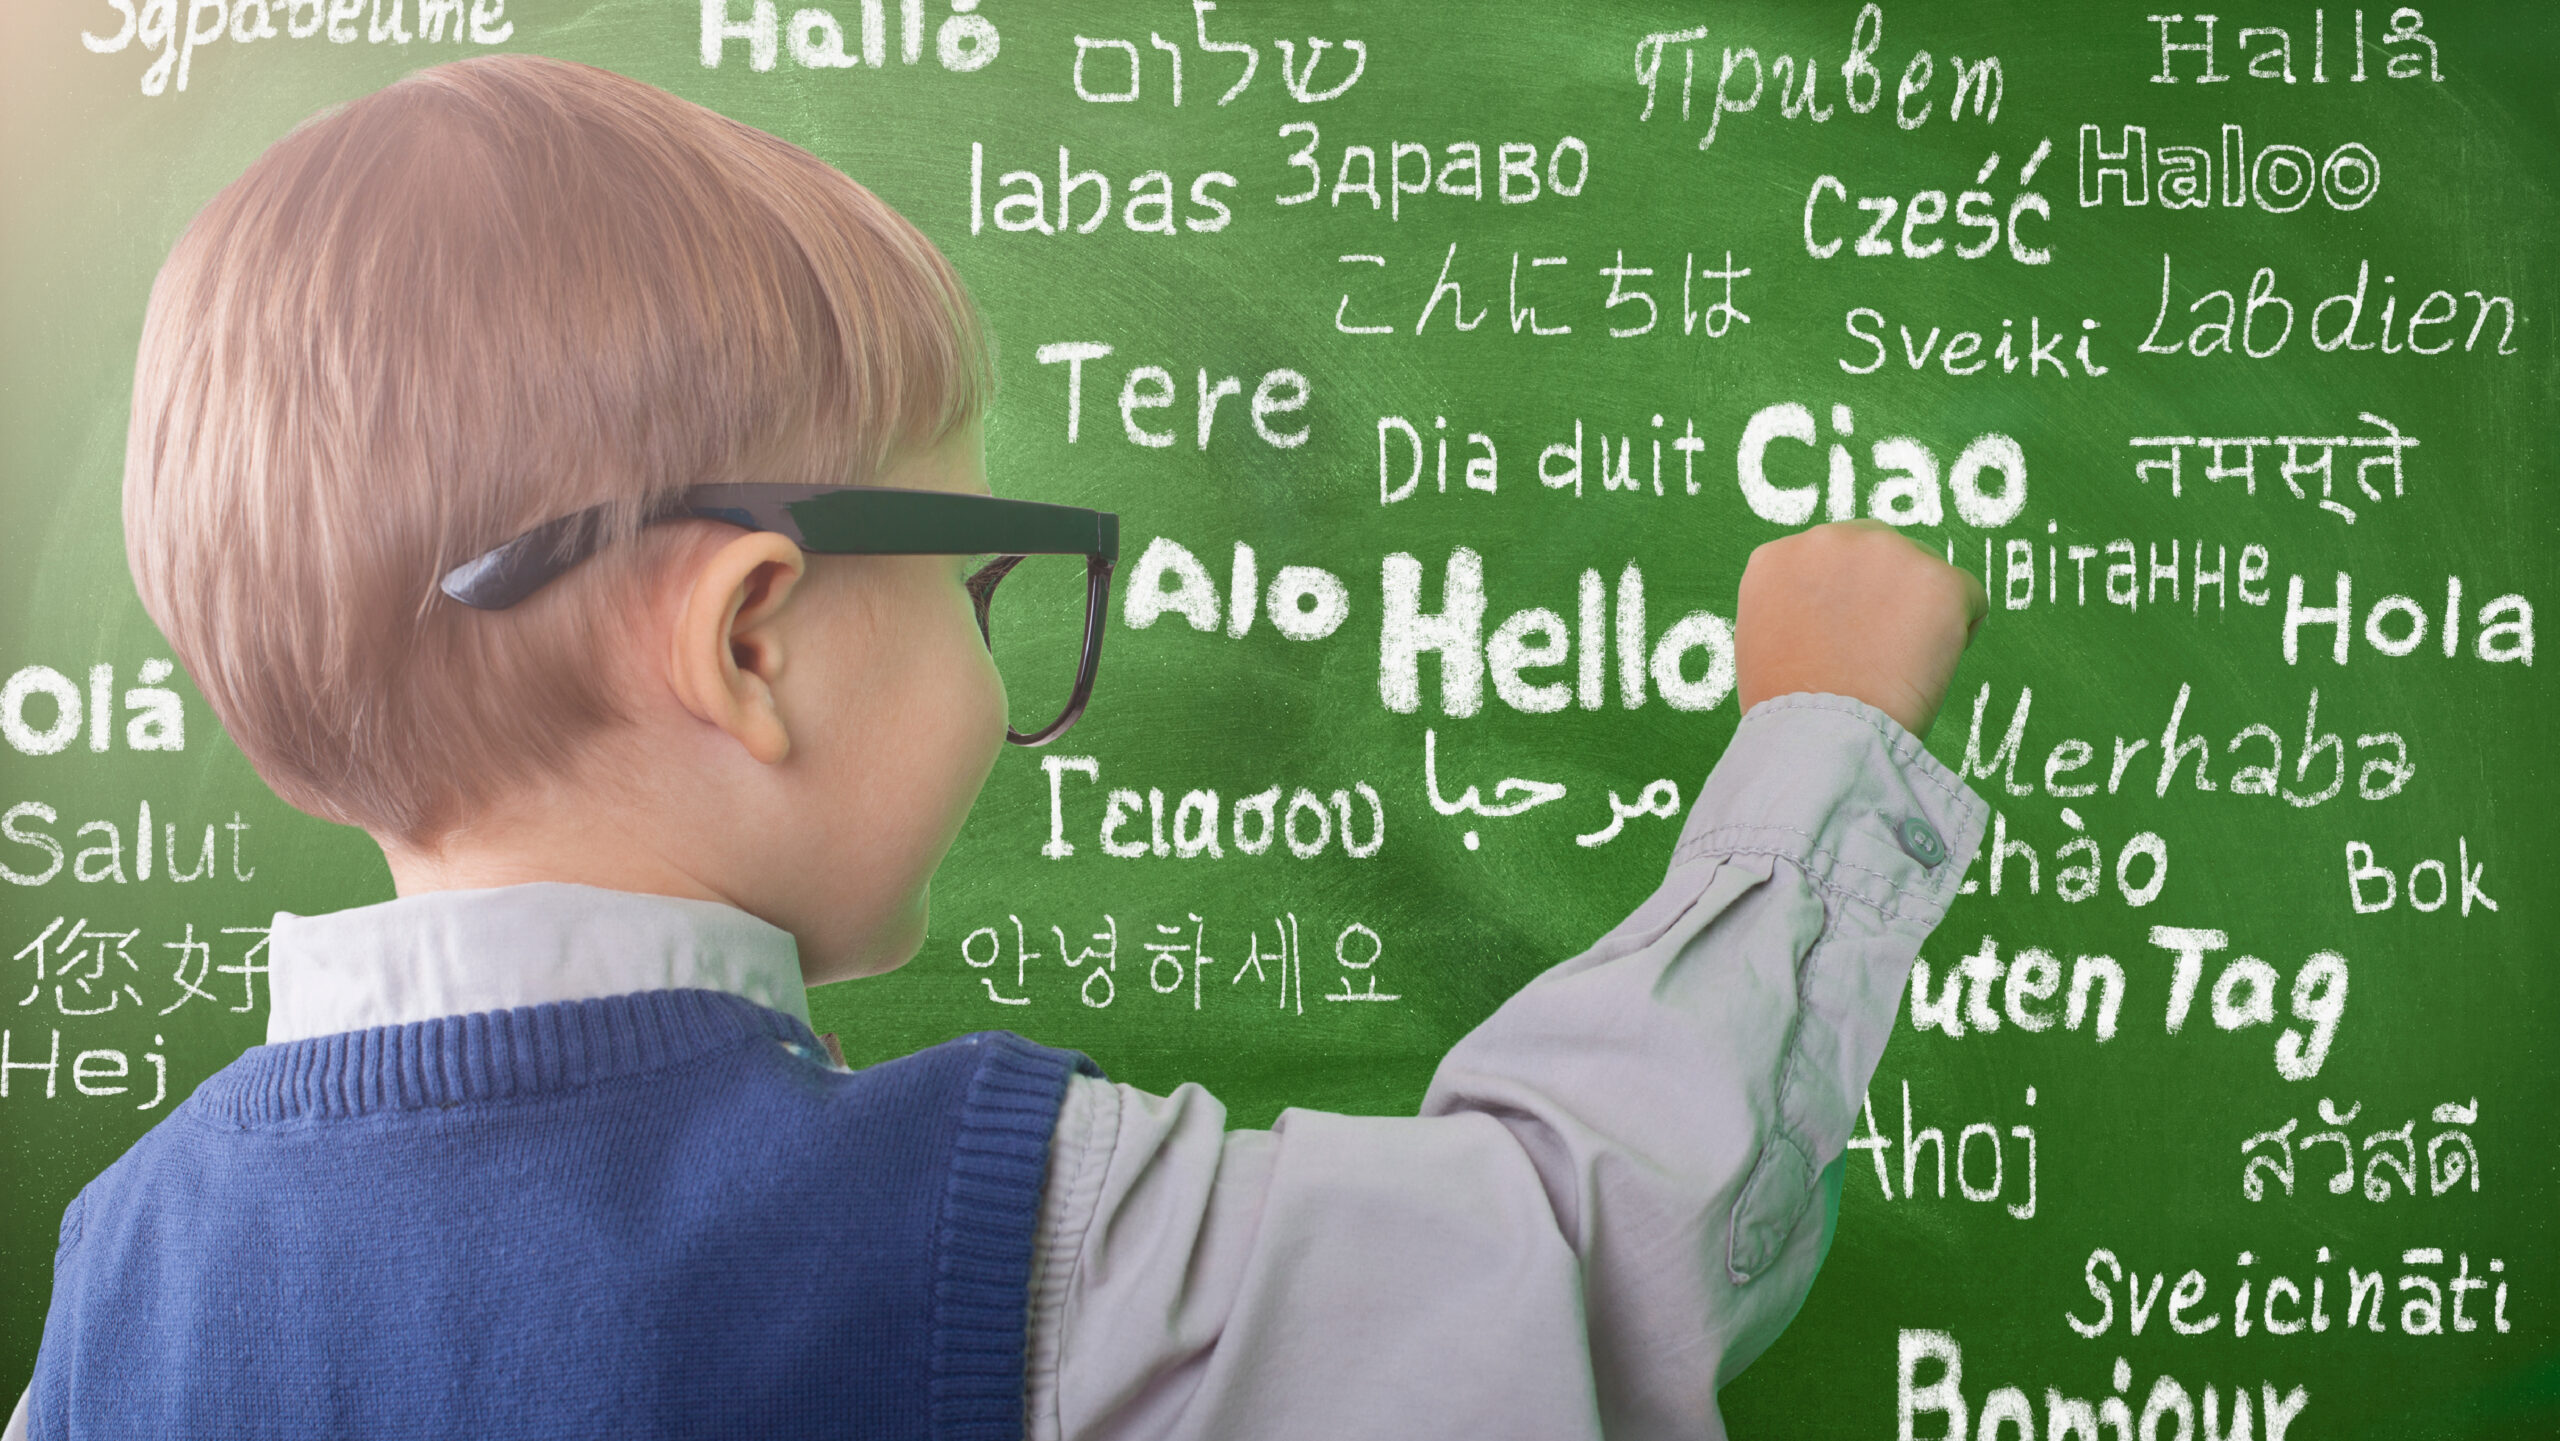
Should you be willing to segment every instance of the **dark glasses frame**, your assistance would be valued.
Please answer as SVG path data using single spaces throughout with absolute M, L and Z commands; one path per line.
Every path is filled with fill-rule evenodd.
M 993 552 L 994 558 L 966 581 L 982 638 L 993 651 L 989 614 L 994 590 L 1007 573 L 1028 555 L 1083 555 L 1087 562 L 1087 612 L 1076 682 L 1062 714 L 1037 732 L 1025 733 L 1008 726 L 1008 741 L 1030 747 L 1053 741 L 1079 718 L 1091 697 L 1106 620 L 1110 579 L 1118 557 L 1119 527 L 1116 513 L 971 493 L 880 487 L 753 483 L 694 487 L 680 494 L 671 506 L 647 518 L 649 524 L 691 516 L 781 534 L 810 553 L 841 555 L 969 555 Z M 446 596 L 477 610 L 510 608 L 590 556 L 605 542 L 608 507 L 599 505 L 548 521 L 443 574 L 438 587 Z

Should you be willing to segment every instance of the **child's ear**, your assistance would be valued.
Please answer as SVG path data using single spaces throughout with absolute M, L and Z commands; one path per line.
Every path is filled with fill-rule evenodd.
M 787 758 L 792 744 L 773 694 L 786 660 L 780 626 L 775 623 L 805 573 L 806 558 L 791 540 L 771 532 L 748 532 L 724 543 L 696 563 L 672 635 L 668 674 L 677 696 L 690 712 L 734 737 L 754 760 L 774 765 Z

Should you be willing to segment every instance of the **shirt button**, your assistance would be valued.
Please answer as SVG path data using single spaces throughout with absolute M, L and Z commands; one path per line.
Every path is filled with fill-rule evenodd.
M 1937 831 L 1921 818 L 1914 816 L 1902 820 L 1896 828 L 1897 841 L 1906 853 L 1925 867 L 1934 869 L 1948 857 L 1945 846 Z

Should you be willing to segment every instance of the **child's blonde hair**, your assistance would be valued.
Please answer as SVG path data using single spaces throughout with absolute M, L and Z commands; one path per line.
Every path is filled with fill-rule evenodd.
M 505 791 L 566 768 L 582 739 L 623 714 L 601 663 L 659 546 L 621 543 L 511 611 L 475 612 L 437 592 L 442 572 L 539 523 L 602 501 L 625 542 L 654 504 L 691 485 L 740 481 L 864 484 L 899 451 L 937 443 L 982 414 L 993 381 L 985 342 L 962 282 L 933 245 L 872 192 L 794 146 L 640 82 L 576 63 L 507 53 L 442 64 L 312 118 L 279 141 L 194 217 L 155 282 L 140 343 L 123 494 L 128 556 L 142 599 L 236 743 L 279 796 L 309 813 L 429 847 Z

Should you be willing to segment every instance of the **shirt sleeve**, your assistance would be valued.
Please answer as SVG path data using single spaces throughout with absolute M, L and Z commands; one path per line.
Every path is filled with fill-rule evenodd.
M 1883 712 L 1845 697 L 1798 694 L 1755 706 L 1700 791 L 1659 889 L 1588 950 L 1535 978 L 1443 1058 L 1417 1117 L 1354 1117 L 1290 1109 L 1268 1131 L 1226 1130 L 1222 1105 L 1195 1085 L 1161 1098 L 1091 1077 L 1073 1080 L 1055 1136 L 1036 1247 L 1027 1383 L 1030 1435 L 1067 1441 L 1224 1441 L 1316 1435 L 1477 1434 L 1634 1438 L 1722 1436 L 1714 1394 L 1772 1342 L 1800 1305 L 1830 1240 L 1852 1118 L 1890 1031 L 1910 964 L 1980 844 L 1988 807 Z

